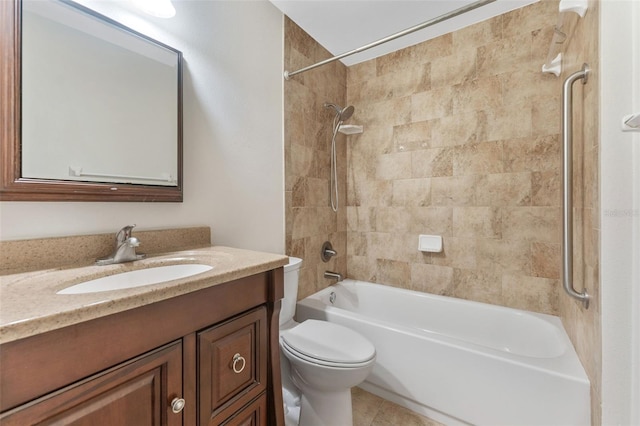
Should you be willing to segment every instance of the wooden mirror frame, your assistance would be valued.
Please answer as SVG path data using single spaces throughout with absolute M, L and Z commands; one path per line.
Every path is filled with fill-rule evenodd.
M 0 82 L 0 168 L 0 201 L 119 201 L 142 202 L 183 202 L 182 177 L 183 150 L 182 135 L 182 78 L 181 55 L 179 55 L 178 80 L 178 178 L 176 187 L 166 187 L 149 185 L 84 182 L 23 178 L 21 174 L 21 7 L 21 0 L 0 0 L 0 74 L 3 78 Z

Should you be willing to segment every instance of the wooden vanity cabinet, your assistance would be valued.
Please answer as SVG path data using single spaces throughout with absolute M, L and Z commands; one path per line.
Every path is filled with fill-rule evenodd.
M 283 269 L 279 269 L 251 276 L 116 314 L 0 345 L 0 422 L 2 426 L 21 425 L 169 425 L 282 425 L 283 420 L 278 341 L 278 316 L 283 282 Z
M 183 425 L 182 416 L 171 412 L 170 406 L 164 402 L 176 399 L 182 394 L 182 345 L 179 341 L 79 382 L 31 403 L 25 405 L 2 417 L 1 424 L 5 426 L 44 425 L 129 425 L 144 426 L 161 425 L 176 426 Z

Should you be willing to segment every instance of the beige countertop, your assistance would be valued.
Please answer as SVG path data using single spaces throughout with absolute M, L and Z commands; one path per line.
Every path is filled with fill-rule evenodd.
M 83 265 L 72 267 L 50 269 L 0 276 L 0 344 L 146 305 L 283 266 L 289 261 L 287 256 L 219 246 L 172 252 L 148 257 L 144 260 L 107 266 Z M 58 295 L 57 292 L 72 285 L 104 276 L 140 269 L 182 263 L 199 263 L 213 266 L 212 270 L 186 278 L 135 288 L 74 295 Z

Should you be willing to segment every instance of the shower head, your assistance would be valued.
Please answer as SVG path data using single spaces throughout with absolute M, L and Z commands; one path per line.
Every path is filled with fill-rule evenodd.
M 324 106 L 326 108 L 333 108 L 336 112 L 337 116 L 339 119 L 339 121 L 345 121 L 347 120 L 353 115 L 354 111 L 354 107 L 352 106 L 348 106 L 344 108 L 342 108 L 335 104 L 331 103 L 325 103 Z

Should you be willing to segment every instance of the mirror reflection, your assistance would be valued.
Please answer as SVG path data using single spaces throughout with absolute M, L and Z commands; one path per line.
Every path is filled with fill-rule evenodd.
M 118 183 L 175 187 L 179 186 L 180 112 L 180 52 L 149 39 L 83 7 L 67 1 L 49 0 L 24 0 L 22 14 L 22 129 L 21 176 L 25 178 L 70 181 Z

